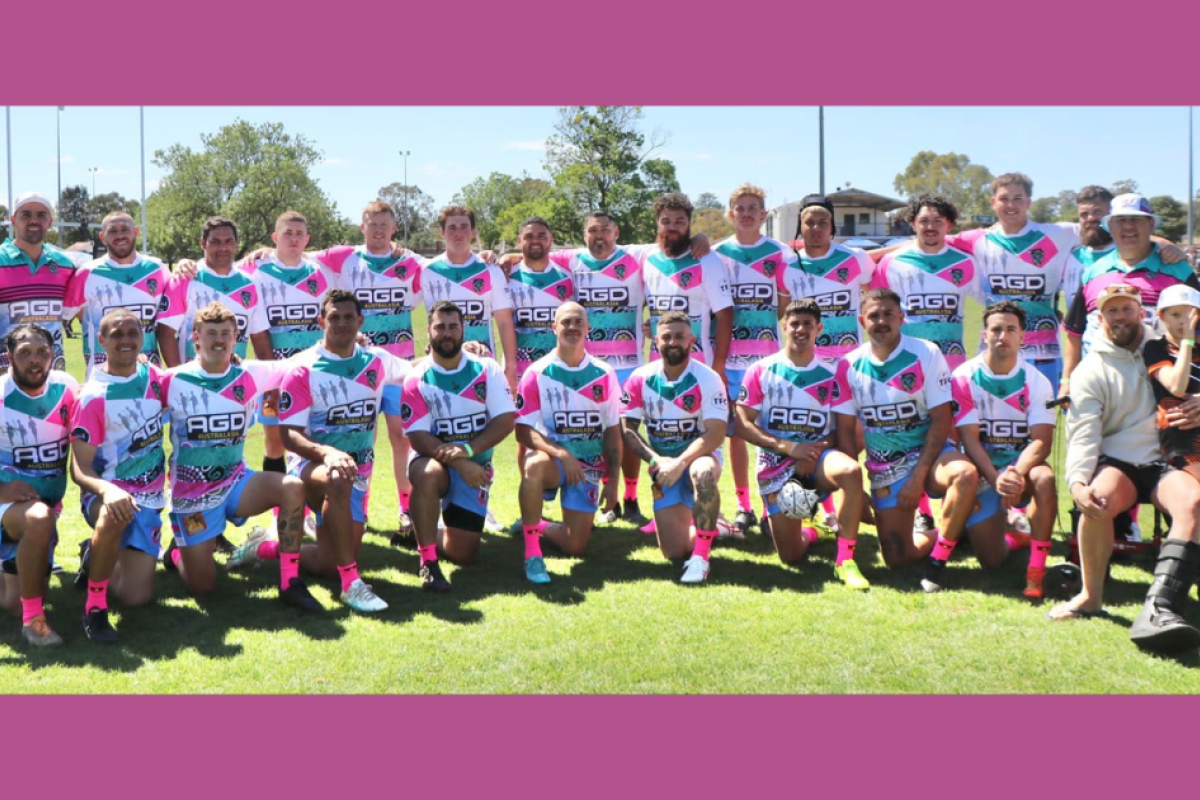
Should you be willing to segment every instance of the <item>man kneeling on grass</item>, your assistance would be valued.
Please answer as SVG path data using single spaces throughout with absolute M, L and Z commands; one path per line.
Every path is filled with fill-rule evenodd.
M 683 583 L 695 584 L 707 580 L 710 551 L 716 536 L 720 503 L 718 484 L 721 469 L 719 449 L 725 438 L 728 422 L 728 403 L 722 379 L 700 360 L 689 358 L 696 339 L 690 318 L 683 311 L 668 311 L 657 319 L 656 348 L 661 358 L 633 371 L 624 388 L 622 423 L 625 446 L 633 449 L 647 463 L 653 484 L 654 516 L 659 545 L 665 557 L 674 561 L 691 554 L 684 565 Z M 639 430 L 642 419 L 646 420 L 648 440 L 642 438 Z
M 552 326 L 557 340 L 556 349 L 529 366 L 519 381 L 516 438 L 528 450 L 519 491 L 525 544 L 525 577 L 533 583 L 549 583 L 538 538 L 543 534 L 569 555 L 579 557 L 585 552 L 600 499 L 600 481 L 607 473 L 609 480 L 604 489 L 606 506 L 616 506 L 621 450 L 619 387 L 614 369 L 585 352 L 588 324 L 584 307 L 571 301 L 557 308 Z M 541 517 L 544 500 L 551 500 L 562 487 L 563 524 L 544 524 Z

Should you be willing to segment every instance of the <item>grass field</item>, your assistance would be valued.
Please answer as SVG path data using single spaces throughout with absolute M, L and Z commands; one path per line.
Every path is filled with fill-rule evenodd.
M 486 535 L 477 564 L 446 570 L 455 591 L 440 597 L 420 592 L 416 553 L 387 546 L 397 507 L 386 437 L 381 435 L 368 532 L 359 561 L 365 577 L 392 607 L 378 616 L 357 615 L 339 604 L 334 581 L 318 581 L 314 591 L 328 611 L 304 617 L 276 600 L 277 567 L 221 576 L 215 596 L 199 603 L 186 595 L 176 575 L 158 571 L 155 605 L 113 616 L 122 638 L 116 648 L 89 644 L 79 626 L 84 597 L 56 578 L 48 595 L 49 619 L 68 642 L 48 652 L 28 649 L 20 638 L 18 620 L 0 620 L 0 687 L 10 693 L 913 693 L 1196 692 L 1200 658 L 1171 659 L 1142 655 L 1127 639 L 1151 576 L 1144 565 L 1116 565 L 1107 595 L 1111 619 L 1053 624 L 1020 595 L 1027 552 L 1018 553 L 999 571 L 984 574 L 966 551 L 948 569 L 954 590 L 926 597 L 918 587 L 920 568 L 885 570 L 872 530 L 865 530 L 857 556 L 874 588 L 864 595 L 845 590 L 832 575 L 834 544 L 826 536 L 800 568 L 783 567 L 762 535 L 714 549 L 709 582 L 693 589 L 678 584 L 679 567 L 664 561 L 653 540 L 624 525 L 596 530 L 588 557 L 578 561 L 546 553 L 553 584 L 537 588 L 523 581 L 520 538 Z M 491 498 L 497 517 L 506 524 L 518 515 L 515 445 L 511 439 L 497 449 L 497 483 Z M 57 559 L 73 571 L 79 542 L 88 532 L 78 513 L 78 490 L 70 487 L 61 524 Z M 261 432 L 256 428 L 246 452 L 251 466 L 261 462 Z M 736 508 L 728 472 L 722 479 L 723 505 L 729 515 Z M 978 308 L 970 309 L 967 342 L 978 341 Z M 82 375 L 78 340 L 70 340 L 72 373 Z M 1063 559 L 1065 534 L 1059 533 L 1051 563 Z M 649 485 L 643 479 L 641 505 L 650 508 Z M 1153 518 L 1143 509 L 1142 527 L 1149 533 Z

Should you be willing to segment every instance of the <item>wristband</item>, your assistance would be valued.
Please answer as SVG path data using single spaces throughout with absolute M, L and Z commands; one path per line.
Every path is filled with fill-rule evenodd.
M 462 446 L 467 454 L 468 458 L 474 458 L 475 454 L 472 448 L 469 443 L 464 443 Z
M 1181 346 L 1186 345 L 1190 347 L 1194 347 L 1195 343 L 1193 339 L 1188 338 L 1181 340 L 1180 344 Z

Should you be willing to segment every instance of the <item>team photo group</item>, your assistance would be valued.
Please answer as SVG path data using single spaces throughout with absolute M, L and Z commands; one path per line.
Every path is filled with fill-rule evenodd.
M 366 614 L 388 609 L 357 568 L 371 491 L 397 492 L 400 519 L 383 522 L 392 544 L 417 550 L 422 589 L 452 592 L 440 563 L 471 564 L 490 525 L 489 498 L 497 472 L 519 474 L 519 518 L 509 530 L 525 544 L 512 580 L 550 584 L 543 548 L 585 559 L 593 529 L 628 521 L 653 536 L 686 585 L 706 582 L 714 543 L 735 547 L 749 533 L 767 536 L 783 564 L 800 564 L 822 531 L 836 540 L 835 579 L 852 590 L 869 591 L 873 572 L 919 564 L 921 591 L 956 589 L 946 566 L 960 540 L 985 570 L 1018 556 L 1027 567 L 1012 595 L 1042 601 L 1060 494 L 1069 495 L 1081 573 L 1077 592 L 1044 612 L 1053 621 L 1103 615 L 1103 593 L 1116 537 L 1138 537 L 1137 509 L 1150 503 L 1168 520 L 1145 601 L 1129 635 L 1141 648 L 1174 653 L 1200 648 L 1200 633 L 1182 614 L 1200 570 L 1200 362 L 1193 353 L 1200 320 L 1200 285 L 1183 249 L 1154 234 L 1160 220 L 1145 197 L 1090 185 L 1077 192 L 1078 223 L 1031 222 L 1032 180 L 1010 172 L 990 185 L 995 225 L 958 232 L 959 208 L 939 194 L 913 198 L 904 212 L 914 238 L 867 252 L 838 243 L 834 204 L 820 193 L 803 198 L 793 242 L 763 236 L 768 209 L 764 190 L 747 183 L 729 193 L 727 215 L 736 232 L 720 242 L 692 233 L 693 205 L 678 191 L 655 200 L 656 242 L 626 243 L 612 215 L 598 208 L 583 219 L 583 248 L 558 248 L 549 222 L 534 216 L 520 224 L 517 253 L 479 251 L 474 211 L 450 204 L 436 218 L 444 252 L 425 258 L 400 244 L 397 209 L 378 199 L 362 210 L 363 244 L 311 251 L 305 215 L 280 208 L 270 247 L 242 253 L 237 220 L 213 215 L 196 234 L 202 259 L 167 265 L 137 250 L 138 227 L 129 213 L 112 211 L 100 223 L 106 255 L 88 261 L 47 243 L 55 206 L 38 192 L 15 198 L 10 239 L 0 246 L 0 601 L 33 646 L 62 644 L 45 610 L 60 515 L 78 513 L 94 533 L 81 543 L 75 586 L 83 593 L 82 628 L 91 642 L 117 642 L 109 602 L 132 614 L 154 599 L 155 580 L 178 580 L 195 596 L 216 591 L 218 572 L 277 563 L 279 600 L 306 613 L 324 609 L 305 581 L 329 581 L 343 604 Z M 855 559 L 861 526 L 873 525 L 883 565 Z M 64 345 L 78 324 L 85 374 L 69 375 Z M 246 464 L 245 443 L 254 424 L 262 425 L 263 463 Z M 227 540 L 225 531 L 263 513 L 274 521 Z M 374 463 L 380 414 L 392 463 Z M 492 456 L 510 435 L 518 443 L 516 464 Z M 1057 425 L 1065 426 L 1065 458 L 1052 459 Z M 69 480 L 79 488 L 79 509 L 63 508 Z M 728 469 L 736 497 L 722 497 L 718 482 Z M 641 482 L 651 484 L 652 509 L 637 503 Z M 966 323 L 981 324 L 980 340 L 966 341 Z

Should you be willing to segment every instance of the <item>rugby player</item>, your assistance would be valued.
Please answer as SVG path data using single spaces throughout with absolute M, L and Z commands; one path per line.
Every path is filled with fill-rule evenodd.
M 143 605 L 152 599 L 154 574 L 161 545 L 162 511 L 165 506 L 166 459 L 163 447 L 166 374 L 152 364 L 139 362 L 145 334 L 141 319 L 129 309 L 118 307 L 106 313 L 98 323 L 98 343 L 105 355 L 81 389 L 72 413 L 72 478 L 81 488 L 80 502 L 83 518 L 95 531 L 80 544 L 80 568 L 75 584 L 87 592 L 83 622 L 84 631 L 91 641 L 112 643 L 118 636 L 108 619 L 108 592 L 110 588 L 126 607 Z
M 624 406 L 621 412 L 624 443 L 649 464 L 649 473 L 654 484 L 654 519 L 659 546 L 665 557 L 674 561 L 688 556 L 680 582 L 694 584 L 708 578 L 710 550 L 716 536 L 720 504 L 718 481 L 720 473 L 719 449 L 725 438 L 729 415 L 724 380 L 701 359 L 690 357 L 697 349 L 694 320 L 685 311 L 673 309 L 655 315 L 656 331 L 655 351 L 662 358 L 635 370 L 624 388 Z M 672 213 L 669 229 L 674 233 L 681 227 Z M 638 432 L 643 418 L 647 427 L 647 439 Z
M 817 357 L 814 345 L 822 334 L 821 309 L 812 297 L 791 301 L 784 309 L 785 349 L 759 360 L 747 371 L 736 408 L 736 426 L 745 440 L 758 446 L 757 475 L 760 493 L 770 519 L 769 529 L 781 560 L 789 565 L 802 559 L 813 541 L 800 522 L 782 514 L 776 498 L 783 485 L 794 477 L 808 482 L 823 498 L 840 489 L 844 493 L 839 515 L 835 575 L 850 588 L 861 590 L 870 588 L 853 557 L 862 514 L 863 484 L 859 463 L 834 447 L 834 421 L 832 409 L 835 402 L 837 360 Z
M 584 307 L 570 300 L 556 308 L 552 328 L 557 347 L 524 370 L 518 388 L 516 438 L 528 450 L 522 469 L 520 500 L 525 548 L 524 576 L 535 584 L 549 583 L 540 544 L 542 534 L 569 556 L 581 557 L 587 548 L 600 498 L 601 476 L 611 477 L 604 487 L 605 501 L 615 504 L 618 485 L 615 480 L 621 459 L 620 388 L 613 368 L 586 353 L 585 344 L 589 325 Z M 546 525 L 541 516 L 544 500 L 552 500 L 561 488 L 563 523 Z
M 838 363 L 836 419 L 838 448 L 857 460 L 859 450 L 855 436 L 858 418 L 862 419 L 879 541 L 884 561 L 890 568 L 910 564 L 929 557 L 921 587 L 927 591 L 939 591 L 943 570 L 974 506 L 979 473 L 969 459 L 957 451 L 949 440 L 953 425 L 949 370 L 937 345 L 900 333 L 905 317 L 900 297 L 891 289 L 877 288 L 863 293 L 860 321 L 869 340 Z M 943 498 L 939 535 L 914 531 L 912 517 L 922 493 Z
M 516 409 L 505 376 L 493 359 L 468 353 L 463 346 L 465 333 L 462 313 L 454 302 L 440 300 L 429 309 L 428 325 L 429 357 L 418 361 L 403 384 L 402 419 L 414 453 L 408 470 L 413 487 L 413 520 L 420 558 L 420 578 L 424 590 L 442 593 L 452 590 L 439 565 L 439 550 L 455 563 L 471 562 L 476 554 L 484 524 L 494 470 L 491 461 L 492 449 L 514 431 Z M 446 527 L 438 529 L 439 510 Z
M 171 273 L 160 260 L 137 253 L 135 246 L 139 229 L 126 211 L 112 211 L 102 219 L 100 235 L 108 248 L 107 255 L 85 263 L 72 278 L 64 300 L 65 314 L 80 316 L 86 375 L 90 377 L 95 367 L 107 357 L 98 343 L 99 323 L 108 312 L 116 308 L 124 308 L 132 312 L 141 322 L 143 329 L 142 353 L 154 364 L 160 363 L 156 332 L 157 317 L 165 305 L 166 290 Z
M 734 190 L 730 195 L 727 216 L 735 227 L 735 234 L 715 245 L 713 252 L 725 265 L 729 278 L 733 305 L 732 332 L 725 368 L 728 398 L 739 398 L 743 377 L 747 370 L 761 359 L 779 352 L 779 321 L 790 298 L 784 280 L 788 267 L 796 263 L 795 253 L 785 245 L 759 233 L 766 214 L 764 189 L 747 183 Z M 743 534 L 758 524 L 751 503 L 748 448 L 745 440 L 736 433 L 734 417 L 731 413 L 728 446 L 738 508 L 732 526 Z
M 23 619 L 22 636 L 33 646 L 61 645 L 62 639 L 47 623 L 43 605 L 54 546 L 57 539 L 56 522 L 66 488 L 67 457 L 69 448 L 70 412 L 79 390 L 76 380 L 65 372 L 52 368 L 57 358 L 56 339 L 48 329 L 35 323 L 21 323 L 7 331 L 5 345 L 11 359 L 10 371 L 0 376 L 0 523 L 0 605 Z M 46 254 L 48 262 L 58 264 L 53 255 Z
M 284 377 L 280 398 L 280 423 L 286 448 L 300 457 L 291 471 L 303 480 L 309 506 L 317 512 L 317 544 L 302 547 L 301 564 L 309 573 L 340 577 L 342 601 L 359 612 L 383 611 L 387 606 L 359 576 L 357 561 L 366 522 L 368 492 L 373 468 L 376 427 L 384 385 L 401 383 L 410 370 L 410 364 L 377 347 L 359 347 L 357 340 L 364 321 L 361 301 L 350 290 L 332 289 L 322 299 L 319 323 L 324 336 L 320 344 L 295 358 L 297 365 Z
M 1030 599 L 1042 599 L 1044 574 L 1057 508 L 1056 477 L 1047 462 L 1053 442 L 1055 417 L 1046 404 L 1054 395 L 1047 378 L 1020 355 L 1026 320 L 1023 307 L 1009 300 L 988 306 L 983 313 L 984 351 L 952 372 L 952 393 L 955 422 L 963 449 L 978 471 L 982 490 L 976 500 L 979 506 L 967 521 L 967 532 L 980 565 L 986 568 L 999 567 L 1010 551 L 1027 546 L 1031 548 L 1023 595 Z M 1011 508 L 1023 506 L 1031 500 L 1028 516 L 1032 526 L 1032 535 L 1017 531 L 1005 533 L 1006 512 Z

